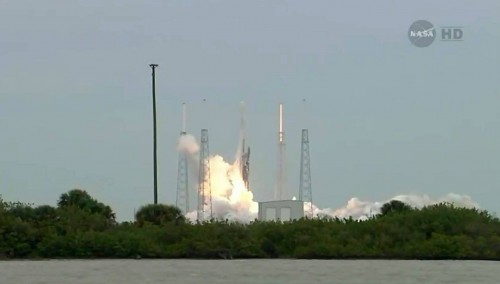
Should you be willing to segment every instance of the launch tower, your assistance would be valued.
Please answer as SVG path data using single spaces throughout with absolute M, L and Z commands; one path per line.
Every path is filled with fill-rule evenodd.
M 310 159 L 309 144 L 308 129 L 302 129 L 301 147 L 300 170 L 299 200 L 304 201 L 304 216 L 311 218 L 313 217 L 312 197 L 311 176 Z
M 184 150 L 179 152 L 178 163 L 177 183 L 176 200 L 176 205 L 184 214 L 188 213 L 190 209 L 189 204 L 189 198 L 188 175 L 187 154 Z M 187 134 L 186 129 L 186 105 L 184 102 L 182 106 L 183 119 L 182 126 L 182 130 L 180 134 L 180 140 Z
M 212 219 L 212 201 L 211 186 L 210 171 L 209 154 L 208 131 L 207 129 L 201 129 L 201 144 L 200 155 L 199 174 L 198 185 L 199 183 L 198 194 L 198 199 L 197 218 L 198 222 L 203 222 L 205 218 L 206 212 L 209 212 L 210 219 Z

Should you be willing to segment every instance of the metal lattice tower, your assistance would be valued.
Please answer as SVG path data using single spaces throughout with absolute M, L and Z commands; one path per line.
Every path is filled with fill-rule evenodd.
M 190 209 L 189 202 L 188 172 L 188 155 L 182 148 L 178 159 L 178 167 L 176 201 L 176 205 L 184 214 L 188 213 Z M 187 120 L 187 116 L 186 105 L 184 102 L 182 105 L 182 130 L 180 134 L 180 140 L 182 140 L 187 133 L 186 130 Z
M 188 174 L 187 153 L 185 152 L 180 152 L 179 155 L 178 163 L 177 186 L 176 206 L 185 214 L 189 212 L 190 209 L 189 204 Z M 182 131 L 181 136 L 187 134 Z
M 199 186 L 198 191 L 198 199 L 197 218 L 198 222 L 203 222 L 205 217 L 205 213 L 208 209 L 210 213 L 210 219 L 212 219 L 212 203 L 211 184 L 210 173 L 209 154 L 208 131 L 207 129 L 202 129 L 201 132 L 200 160 L 199 171 L 199 177 L 198 182 Z
M 301 148 L 300 171 L 300 179 L 299 196 L 299 200 L 303 201 L 304 203 L 305 216 L 311 218 L 313 217 L 312 195 L 311 178 L 310 157 L 309 144 L 308 129 L 302 129 Z

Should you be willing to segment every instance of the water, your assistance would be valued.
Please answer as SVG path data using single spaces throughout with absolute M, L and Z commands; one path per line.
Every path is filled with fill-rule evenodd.
M 0 261 L 0 284 L 18 284 L 23 283 L 36 284 L 99 283 L 114 284 L 139 283 L 143 284 L 156 283 L 195 283 L 199 284 L 218 283 L 229 283 L 233 284 L 248 283 L 256 284 L 265 283 L 383 283 L 455 283 L 500 283 L 500 263 L 483 261 L 409 261 L 367 260 L 70 260 L 62 261 L 55 260 L 51 261 Z

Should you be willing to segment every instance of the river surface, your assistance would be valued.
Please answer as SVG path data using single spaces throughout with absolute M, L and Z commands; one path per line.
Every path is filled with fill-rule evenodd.
M 476 261 L 423 261 L 369 260 L 52 260 L 44 261 L 0 261 L 0 284 L 35 284 L 39 283 L 56 284 L 102 283 L 111 284 L 142 283 L 194 283 L 198 284 L 225 283 L 237 284 L 242 283 L 288 283 L 402 283 L 500 283 L 500 262 Z

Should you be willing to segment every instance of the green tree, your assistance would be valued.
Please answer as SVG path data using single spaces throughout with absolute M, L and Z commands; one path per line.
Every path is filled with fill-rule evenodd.
M 72 207 L 76 207 L 80 209 L 88 212 L 92 214 L 98 214 L 103 216 L 107 219 L 111 221 L 115 221 L 115 214 L 110 207 L 98 201 L 90 196 L 86 191 L 78 189 L 74 189 L 70 191 L 61 195 L 58 204 L 59 208 Z
M 25 221 L 36 220 L 35 211 L 31 204 L 25 204 L 18 202 L 14 202 L 16 203 L 7 203 L 5 207 L 7 213 L 20 219 Z
M 407 204 L 397 200 L 392 200 L 389 202 L 384 204 L 381 209 L 381 213 L 379 213 L 383 216 L 393 213 L 398 213 L 407 212 L 412 210 L 412 207 Z
M 175 222 L 176 223 L 182 223 L 186 220 L 180 209 L 174 206 L 167 205 L 161 204 L 150 204 L 141 207 L 136 213 L 135 217 L 137 222 L 141 225 L 147 222 L 157 225 L 161 225 L 167 223 Z
M 391 201 L 383 206 L 381 216 L 362 221 L 334 218 L 303 219 L 287 222 L 277 222 L 255 221 L 248 224 L 215 220 L 199 223 L 187 223 L 177 207 L 165 205 L 145 205 L 136 214 L 136 222 L 124 222 L 119 224 L 106 218 L 112 212 L 110 208 L 92 198 L 85 191 L 75 190 L 61 195 L 58 208 L 45 205 L 35 207 L 29 204 L 6 202 L 0 199 L 0 258 L 36 258 L 40 257 L 59 258 L 138 258 L 249 258 L 253 257 L 306 258 L 369 258 L 434 259 L 483 259 L 500 260 L 500 220 L 487 212 L 476 209 L 456 207 L 450 204 L 439 204 L 417 209 L 398 201 Z
M 57 219 L 57 212 L 56 208 L 53 207 L 48 205 L 40 205 L 42 206 L 35 207 L 34 210 L 34 214 L 37 221 L 42 222 L 42 221 L 53 222 Z

